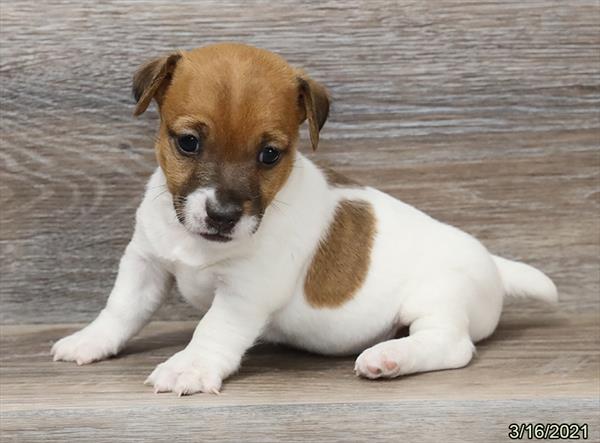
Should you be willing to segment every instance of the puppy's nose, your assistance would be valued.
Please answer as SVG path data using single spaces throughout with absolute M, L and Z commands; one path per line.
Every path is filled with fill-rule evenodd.
M 206 204 L 206 209 L 207 217 L 206 222 L 209 227 L 216 229 L 221 233 L 230 233 L 242 216 L 243 210 L 241 206 L 233 203 L 224 203 L 226 204 L 212 202 L 209 199 Z

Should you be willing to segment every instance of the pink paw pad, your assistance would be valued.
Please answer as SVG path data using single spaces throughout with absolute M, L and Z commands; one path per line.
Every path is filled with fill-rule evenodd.
M 378 367 L 371 365 L 367 365 L 367 370 L 372 373 L 372 374 L 377 375 L 381 373 L 381 369 Z
M 385 359 L 383 364 L 385 368 L 389 371 L 393 371 L 393 370 L 397 369 L 398 365 L 395 361 Z

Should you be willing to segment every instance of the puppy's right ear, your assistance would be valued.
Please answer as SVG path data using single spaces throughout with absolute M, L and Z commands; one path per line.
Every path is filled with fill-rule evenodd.
M 165 92 L 170 82 L 177 63 L 181 57 L 181 53 L 175 53 L 168 56 L 156 59 L 149 62 L 140 67 L 134 75 L 132 89 L 133 95 L 137 103 L 134 113 L 135 117 L 145 112 L 153 97 L 160 106 Z

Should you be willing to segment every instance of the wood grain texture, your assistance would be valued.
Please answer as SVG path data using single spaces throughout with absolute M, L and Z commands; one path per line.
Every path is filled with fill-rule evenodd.
M 88 321 L 103 305 L 114 280 L 118 259 L 131 235 L 135 208 L 141 198 L 144 183 L 155 166 L 151 145 L 158 119 L 155 110 L 138 119 L 132 118 L 131 75 L 140 64 L 156 55 L 222 40 L 243 41 L 276 51 L 330 87 L 334 105 L 317 156 L 365 184 L 376 186 L 478 236 L 492 251 L 538 265 L 558 282 L 564 309 L 578 313 L 599 309 L 600 112 L 600 37 L 597 1 L 563 2 L 559 1 L 443 2 L 399 1 L 252 2 L 215 0 L 198 2 L 139 2 L 7 1 L 2 3 L 0 62 L 2 102 L 0 172 L 2 303 L 0 323 Z M 192 319 L 195 314 L 178 302 L 166 305 L 158 319 Z M 508 315 L 527 309 L 520 305 Z
M 113 1 L 99 2 L 8 0 L 0 4 L 0 325 L 0 424 L 2 441 L 112 441 L 119 439 L 197 441 L 505 441 L 508 422 L 589 422 L 592 441 L 600 441 L 599 395 L 600 251 L 600 16 L 598 1 L 320 1 Z M 362 183 L 375 186 L 477 236 L 495 253 L 529 262 L 547 272 L 558 285 L 562 300 L 556 310 L 533 302 L 508 301 L 498 333 L 479 347 L 478 357 L 467 369 L 412 376 L 389 382 L 368 382 L 352 376 L 352 360 L 325 358 L 281 348 L 257 347 L 219 397 L 199 395 L 180 400 L 171 395 L 154 396 L 141 383 L 151 369 L 185 344 L 194 323 L 169 322 L 153 324 L 126 349 L 125 356 L 87 367 L 50 363 L 50 342 L 76 329 L 72 322 L 87 322 L 101 309 L 111 288 L 119 258 L 131 234 L 135 209 L 155 163 L 152 146 L 158 116 L 154 108 L 139 119 L 132 118 L 131 75 L 142 62 L 170 51 L 225 40 L 242 41 L 276 51 L 329 87 L 334 104 L 315 156 Z M 175 297 L 156 316 L 163 320 L 193 320 L 197 315 Z M 304 130 L 302 144 L 306 152 L 309 143 Z
M 180 399 L 174 394 L 155 394 L 141 383 L 155 366 L 184 346 L 193 332 L 194 322 L 160 322 L 152 324 L 128 346 L 120 357 L 88 366 L 51 362 L 48 351 L 52 342 L 75 329 L 77 325 L 23 325 L 2 327 L 0 378 L 2 384 L 1 409 L 1 428 L 3 441 L 57 441 L 76 437 L 98 442 L 132 438 L 141 441 L 164 441 L 165 432 L 181 441 L 413 441 L 483 442 L 506 441 L 507 425 L 512 422 L 569 422 L 590 423 L 590 442 L 600 439 L 600 389 L 597 376 L 600 366 L 600 342 L 595 318 L 588 316 L 575 320 L 562 313 L 553 313 L 539 319 L 504 322 L 494 337 L 480 344 L 477 358 L 467 368 L 405 377 L 391 381 L 369 381 L 353 376 L 353 358 L 328 358 L 280 347 L 258 346 L 247 356 L 240 372 L 230 379 L 219 396 L 201 394 Z

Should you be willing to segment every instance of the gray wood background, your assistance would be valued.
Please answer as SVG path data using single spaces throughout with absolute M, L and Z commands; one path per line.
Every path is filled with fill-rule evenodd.
M 135 68 L 148 59 L 176 48 L 189 48 L 224 40 L 243 41 L 278 52 L 328 86 L 333 94 L 333 109 L 317 156 L 357 179 L 384 190 L 478 236 L 493 252 L 527 261 L 545 270 L 559 284 L 563 309 L 573 313 L 599 309 L 600 201 L 600 104 L 599 13 L 597 1 L 507 1 L 476 3 L 460 1 L 334 1 L 312 2 L 280 1 L 89 2 L 24 0 L 2 2 L 0 36 L 1 119 L 0 124 L 1 324 L 88 321 L 102 307 L 114 280 L 118 259 L 131 234 L 135 208 L 141 199 L 144 183 L 155 166 L 152 147 L 157 118 L 155 109 L 138 119 L 133 118 L 130 80 Z M 162 319 L 183 319 L 195 317 L 176 298 L 159 312 Z M 513 314 L 536 312 L 537 307 L 519 304 Z

